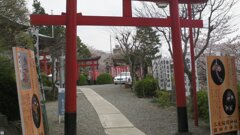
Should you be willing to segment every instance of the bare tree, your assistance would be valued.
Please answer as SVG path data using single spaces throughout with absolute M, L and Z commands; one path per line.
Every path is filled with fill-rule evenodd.
M 135 82 L 136 78 L 136 71 L 135 73 L 137 59 L 136 50 L 138 50 L 137 47 L 136 42 L 137 44 L 134 34 L 135 31 L 134 31 L 130 29 L 115 29 L 116 37 L 117 42 L 119 45 L 121 49 L 122 56 L 124 56 L 127 61 L 127 62 L 129 65 L 131 76 L 133 80 L 133 84 Z
M 222 0 L 210 0 L 204 4 L 200 4 L 192 5 L 192 10 L 193 14 L 192 15 L 193 19 L 204 20 L 204 28 L 194 28 L 193 30 L 194 40 L 194 44 L 196 49 L 195 60 L 198 60 L 203 54 L 206 49 L 212 50 L 210 49 L 217 49 L 210 45 L 216 45 L 226 40 L 226 36 L 236 31 L 231 27 L 230 21 L 232 17 L 229 13 L 234 4 L 238 2 L 235 0 L 230 1 Z M 165 17 L 165 18 L 169 16 L 169 9 L 165 8 L 160 8 L 155 4 L 143 3 L 142 9 L 136 9 L 136 15 L 139 16 L 162 18 Z M 192 85 L 192 74 L 191 69 L 187 68 L 186 56 L 189 52 L 189 35 L 188 28 L 182 28 L 181 34 L 182 38 L 182 44 L 184 61 L 184 67 L 185 65 L 184 71 L 187 75 L 189 80 Z M 156 27 L 156 28 L 164 39 L 163 44 L 168 44 L 168 49 L 172 57 L 171 29 L 169 28 L 164 28 Z M 187 5 L 183 4 L 180 7 L 180 17 L 186 19 L 187 19 Z M 191 97 L 193 97 L 192 86 L 190 90 Z
M 219 45 L 218 49 L 219 49 L 218 51 L 222 53 L 224 55 L 231 56 L 235 56 L 237 70 L 238 78 L 238 82 L 240 79 L 240 45 L 239 36 L 236 36 L 236 37 L 229 39 L 225 42 Z

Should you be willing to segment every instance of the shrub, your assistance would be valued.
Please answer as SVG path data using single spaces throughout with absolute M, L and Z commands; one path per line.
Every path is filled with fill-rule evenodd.
M 155 78 L 151 75 L 147 74 L 145 78 L 145 79 L 149 78 L 147 79 L 153 79 Z
M 86 85 L 87 83 L 87 77 L 85 75 L 81 74 L 79 78 L 78 85 L 83 86 L 81 85 Z
M 15 74 L 13 64 L 10 60 L 6 58 L 0 57 L 0 64 L 1 62 L 0 71 L 0 112 L 8 117 L 8 120 L 19 120 L 20 118 L 20 114 L 18 101 L 17 88 L 15 78 Z
M 153 102 L 155 102 L 161 106 L 162 107 L 167 107 L 171 106 L 171 93 L 167 91 L 161 90 L 162 91 L 158 90 L 156 92 L 156 98 L 153 99 Z
M 100 75 L 97 77 L 97 84 L 111 84 L 112 83 L 112 79 L 111 75 L 107 73 L 104 73 Z
M 198 112 L 199 118 L 200 118 L 206 121 L 209 121 L 209 115 L 208 100 L 208 96 L 207 91 L 203 90 L 201 90 L 197 92 L 198 102 Z
M 145 93 L 144 92 L 144 81 L 142 80 L 138 81 L 137 81 L 134 86 L 134 88 L 135 92 L 138 97 L 144 97 Z
M 151 78 L 146 78 L 145 80 L 144 78 L 144 83 L 145 93 L 147 97 L 152 97 L 156 95 L 157 85 L 157 81 L 155 79 Z
M 137 96 L 140 97 L 152 97 L 156 95 L 157 85 L 157 81 L 154 79 L 150 77 L 148 77 L 144 79 L 137 82 L 136 83 L 134 86 L 134 90 L 135 90 Z

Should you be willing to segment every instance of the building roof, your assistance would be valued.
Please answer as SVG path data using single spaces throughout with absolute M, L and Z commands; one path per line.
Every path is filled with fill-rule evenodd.
M 85 61 L 98 60 L 102 57 L 100 56 L 95 56 L 97 57 L 84 58 L 78 59 L 78 61 Z

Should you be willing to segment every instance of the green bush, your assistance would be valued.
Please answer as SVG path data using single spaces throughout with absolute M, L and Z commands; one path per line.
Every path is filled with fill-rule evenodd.
M 155 78 L 151 75 L 147 74 L 145 78 L 145 79 L 149 78 L 147 79 L 153 79 Z
M 162 107 L 167 107 L 171 106 L 171 93 L 167 91 L 161 90 L 162 91 L 158 90 L 156 92 L 156 96 L 153 100 L 153 102 L 155 102 L 161 106 Z
M 209 115 L 208 100 L 208 96 L 207 91 L 203 90 L 201 90 L 197 92 L 198 102 L 197 101 L 198 107 L 198 112 L 199 118 L 200 118 L 206 121 L 209 121 Z
M 137 96 L 140 97 L 152 97 L 156 95 L 157 85 L 157 81 L 154 79 L 150 77 L 148 77 L 135 83 L 134 88 L 135 91 Z
M 81 74 L 79 78 L 78 85 L 82 86 L 83 85 L 87 85 L 87 77 L 85 75 Z
M 1 62 L 0 69 L 0 112 L 8 117 L 8 120 L 19 120 L 20 118 L 20 114 L 18 100 L 17 90 L 15 78 L 15 74 L 13 64 L 13 62 L 6 58 L 2 57 L 0 57 L 0 64 Z
M 137 81 L 134 86 L 134 88 L 135 92 L 138 97 L 144 97 L 145 94 L 144 91 L 145 93 L 144 88 L 144 81 L 142 80 L 138 81 Z
M 111 84 L 112 83 L 112 79 L 111 75 L 107 73 L 104 73 L 100 75 L 97 77 L 97 84 Z

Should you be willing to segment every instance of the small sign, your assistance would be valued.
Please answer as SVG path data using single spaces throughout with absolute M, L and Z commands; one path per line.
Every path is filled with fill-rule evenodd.
M 210 117 L 211 133 L 212 135 L 230 132 L 233 131 L 237 131 L 239 126 L 239 115 L 238 106 L 237 85 L 237 80 L 235 62 L 235 58 L 230 56 L 210 56 L 208 57 L 207 58 L 207 63 L 208 85 L 208 90 Z
M 33 51 L 21 48 L 14 47 L 13 49 L 14 63 L 15 67 L 15 71 L 17 86 L 19 105 L 21 118 L 23 135 L 44 135 L 44 131 L 42 115 L 40 100 L 39 95 L 40 91 L 39 90 L 38 75 L 37 77 L 36 65 Z
M 58 95 L 58 115 L 62 116 L 63 115 L 65 114 L 65 88 L 59 88 Z

